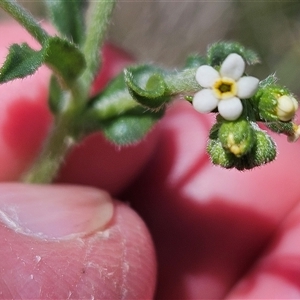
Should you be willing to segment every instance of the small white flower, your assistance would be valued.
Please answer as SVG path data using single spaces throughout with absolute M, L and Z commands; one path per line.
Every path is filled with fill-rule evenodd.
M 196 110 L 202 113 L 208 113 L 217 108 L 222 117 L 228 120 L 235 120 L 242 114 L 243 107 L 240 99 L 247 99 L 254 95 L 257 90 L 259 81 L 257 78 L 249 76 L 242 77 L 245 69 L 245 63 L 242 57 L 235 53 L 231 53 L 223 62 L 219 71 L 210 66 L 206 65 L 201 66 L 197 69 L 196 76 L 196 81 L 204 88 L 195 94 L 193 100 L 193 105 Z

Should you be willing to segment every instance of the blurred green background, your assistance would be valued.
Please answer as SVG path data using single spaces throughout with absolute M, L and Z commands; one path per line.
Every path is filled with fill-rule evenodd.
M 300 96 L 300 1 L 266 1 L 198 1 L 130 1 L 125 0 L 117 2 L 113 18 L 108 34 L 108 38 L 134 55 L 138 60 L 155 63 L 169 67 L 178 67 L 182 66 L 187 55 L 196 52 L 204 53 L 207 45 L 219 40 L 236 40 L 258 52 L 263 64 L 253 67 L 252 74 L 262 79 L 271 73 L 275 73 L 280 79 L 280 83 L 290 88 L 296 94 Z M 18 1 L 28 9 L 39 19 L 45 19 L 46 13 L 42 0 L 38 1 Z M 8 17 L 2 12 L 0 16 L 3 20 Z

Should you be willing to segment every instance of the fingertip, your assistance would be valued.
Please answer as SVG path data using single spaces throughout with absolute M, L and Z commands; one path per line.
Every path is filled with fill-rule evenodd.
M 123 260 L 123 275 L 126 279 L 123 286 L 127 286 L 126 290 L 127 299 L 153 299 L 156 282 L 156 256 L 151 236 L 143 220 L 127 205 L 120 202 L 116 202 L 115 225 L 122 235 L 124 244 L 121 246 L 126 246 L 126 248 L 118 247 L 114 248 L 124 253 Z
M 21 299 L 63 299 L 72 298 L 83 299 L 87 298 L 104 299 L 151 299 L 154 293 L 156 270 L 156 263 L 154 249 L 150 235 L 145 225 L 139 216 L 126 205 L 114 200 L 114 214 L 105 229 L 101 228 L 88 234 L 76 234 L 61 238 L 48 237 L 44 235 L 38 235 L 18 230 L 1 221 L 0 230 L 3 241 L 0 251 L 1 258 L 0 265 L 1 272 L 0 289 L 4 298 Z M 81 192 L 79 186 L 74 190 L 77 195 L 71 199 L 75 200 L 79 193 L 84 193 L 95 200 L 97 192 L 92 188 Z M 16 203 L 12 201 L 5 201 L 6 211 L 19 212 L 15 209 Z M 68 208 L 68 218 L 66 224 L 73 218 L 79 218 L 77 223 L 81 224 L 79 212 L 75 210 L 74 215 Z M 53 194 L 61 200 L 56 202 L 56 208 L 60 215 L 59 202 L 65 201 L 57 194 L 62 193 L 60 186 Z M 69 190 L 64 192 L 64 197 L 72 197 Z M 9 197 L 6 189 L 6 196 L 2 192 L 2 205 L 4 197 Z M 50 194 L 52 187 L 47 187 L 47 193 Z M 16 185 L 11 193 L 16 192 Z M 21 200 L 22 200 L 22 193 L 18 193 Z M 31 197 L 35 198 L 33 189 Z M 29 199 L 29 194 L 25 197 Z

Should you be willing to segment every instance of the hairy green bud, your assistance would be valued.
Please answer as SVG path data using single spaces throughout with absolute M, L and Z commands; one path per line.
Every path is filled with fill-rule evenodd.
M 268 135 L 263 131 L 259 129 L 258 128 L 255 132 L 256 142 L 250 154 L 251 154 L 253 161 L 253 167 L 258 166 L 265 164 L 274 160 L 276 156 L 276 146 L 274 142 L 269 135 Z
M 221 143 L 218 139 L 209 139 L 207 147 L 207 151 L 210 156 L 211 161 L 213 164 L 218 165 L 225 168 L 233 168 L 234 166 L 234 155 L 226 150 L 224 148 Z
M 255 97 L 255 99 L 258 105 L 258 110 L 260 118 L 265 121 L 270 122 L 278 121 L 287 122 L 293 119 L 298 108 L 298 103 L 291 93 L 286 88 L 275 85 L 264 87 L 259 90 Z
M 244 155 L 249 152 L 252 148 L 255 141 L 253 129 L 251 125 L 248 120 L 242 119 L 238 119 L 237 121 L 233 121 L 229 122 L 227 121 L 223 123 L 220 127 L 218 135 L 223 148 L 235 155 L 236 157 L 240 157 Z

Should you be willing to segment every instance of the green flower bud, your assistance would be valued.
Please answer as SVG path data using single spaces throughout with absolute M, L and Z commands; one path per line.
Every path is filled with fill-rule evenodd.
M 231 168 L 235 168 L 238 170 L 245 170 L 252 169 L 272 161 L 276 158 L 276 146 L 272 139 L 254 123 L 249 123 L 245 120 L 239 120 L 237 123 L 233 122 L 217 123 L 212 127 L 208 144 L 207 151 L 209 153 L 212 163 L 228 169 Z M 227 134 L 227 139 L 231 140 L 233 136 L 240 137 L 242 136 L 241 132 L 245 133 L 244 139 L 241 139 L 239 144 L 229 148 L 224 146 L 224 141 L 222 141 L 226 136 L 226 132 L 230 127 L 235 128 L 243 127 L 243 129 L 235 135 L 231 133 Z M 228 127 L 228 123 L 235 123 L 234 125 L 230 124 Z M 238 152 L 234 150 L 238 148 Z
M 253 162 L 252 161 L 253 167 L 258 166 L 265 164 L 274 160 L 276 156 L 276 146 L 274 142 L 270 136 L 265 132 L 259 129 L 258 128 L 255 132 L 256 142 L 250 154 L 252 158 Z
M 255 99 L 258 103 L 258 109 L 260 118 L 268 122 L 281 121 L 285 122 L 289 121 L 293 119 L 298 108 L 298 103 L 297 101 L 286 88 L 274 85 L 264 87 L 256 94 Z
M 240 157 L 248 153 L 252 148 L 255 141 L 254 132 L 250 122 L 244 119 L 237 119 L 239 120 L 228 122 L 224 122 L 220 127 L 218 134 L 219 139 L 224 149 L 225 149 L 233 154 L 237 157 Z
M 210 155 L 211 161 L 213 164 L 218 165 L 225 168 L 233 168 L 234 166 L 234 154 L 230 153 L 224 149 L 221 143 L 218 139 L 211 139 L 208 141 L 207 150 L 208 154 Z

